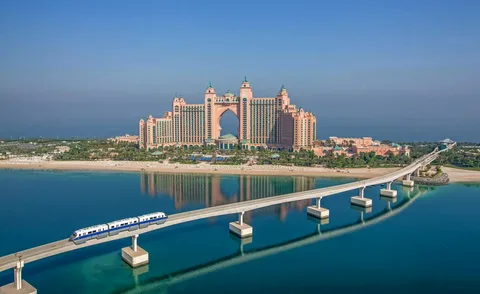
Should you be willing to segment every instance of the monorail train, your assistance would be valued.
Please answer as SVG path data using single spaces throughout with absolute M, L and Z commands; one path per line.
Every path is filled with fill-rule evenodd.
M 165 223 L 168 217 L 165 213 L 161 212 L 157 212 L 136 217 L 128 218 L 107 223 L 108 224 L 102 224 L 85 228 L 74 231 L 69 240 L 73 242 L 78 245 L 86 242 L 91 239 L 100 239 L 109 236 L 117 235 L 119 233 L 127 230 L 131 231 L 147 227 L 152 224 L 161 224 Z

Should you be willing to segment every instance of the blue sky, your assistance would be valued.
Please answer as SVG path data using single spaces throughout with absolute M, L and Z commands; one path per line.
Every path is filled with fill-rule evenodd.
M 245 74 L 253 85 L 254 97 L 273 97 L 283 83 L 295 103 L 317 114 L 319 137 L 369 135 L 386 139 L 405 140 L 435 139 L 444 137 L 480 141 L 480 82 L 480 1 L 372 1 L 275 1 L 271 0 L 243 1 L 17 1 L 0 1 L 0 137 L 36 136 L 112 136 L 127 132 L 136 133 L 139 119 L 149 114 L 159 116 L 171 107 L 172 96 L 179 92 L 191 103 L 201 102 L 205 88 L 210 80 L 219 93 L 231 90 L 236 93 Z

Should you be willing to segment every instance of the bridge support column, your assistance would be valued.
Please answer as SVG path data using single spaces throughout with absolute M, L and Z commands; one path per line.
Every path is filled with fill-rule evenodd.
M 419 168 L 414 171 L 414 176 L 419 177 L 420 175 L 420 171 L 423 170 L 423 167 L 421 167 Z
M 148 252 L 143 249 L 137 244 L 137 240 L 139 236 L 140 235 L 135 235 L 133 236 L 132 237 L 132 245 L 133 246 L 129 247 L 122 248 L 122 259 L 128 264 L 132 267 L 138 267 L 149 263 L 149 256 Z
M 10 284 L 0 287 L 0 293 L 3 294 L 37 294 L 37 290 L 27 282 L 24 280 L 22 280 L 22 271 L 24 264 L 24 262 L 20 260 L 14 269 L 14 282 Z
M 307 209 L 307 214 L 320 219 L 324 219 L 329 218 L 329 210 L 320 206 L 320 202 L 322 198 L 323 197 L 319 197 L 316 201 L 316 205 L 308 206 Z
M 385 189 L 381 189 L 380 191 L 380 195 L 382 196 L 391 197 L 393 198 L 397 196 L 397 191 L 391 189 L 392 182 L 387 182 L 386 185 Z
M 359 189 L 359 196 L 357 196 L 351 197 L 351 204 L 363 207 L 371 207 L 372 205 L 372 199 L 366 198 L 364 196 L 365 187 Z
M 407 174 L 406 179 L 402 181 L 402 184 L 403 186 L 412 187 L 414 186 L 414 181 L 411 180 L 411 175 L 409 174 Z
M 236 222 L 230 222 L 229 224 L 229 228 L 230 232 L 236 235 L 241 238 L 245 238 L 249 237 L 253 235 L 253 230 L 251 226 L 243 222 L 243 218 L 244 212 L 240 212 L 242 213 L 239 213 L 239 220 Z

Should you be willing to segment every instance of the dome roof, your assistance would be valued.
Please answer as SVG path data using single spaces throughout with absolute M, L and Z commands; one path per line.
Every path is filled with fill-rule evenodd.
M 221 136 L 218 138 L 222 140 L 229 139 L 237 139 L 237 137 L 232 134 L 227 134 L 225 135 Z
M 228 90 L 227 93 L 226 93 L 223 95 L 227 97 L 231 97 L 236 96 L 234 94 L 229 91 L 231 90 Z

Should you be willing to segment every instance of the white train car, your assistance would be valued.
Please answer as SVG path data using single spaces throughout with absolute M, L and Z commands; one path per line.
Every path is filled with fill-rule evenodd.
M 69 240 L 74 242 L 76 244 L 80 244 L 84 243 L 89 240 L 94 238 L 98 239 L 103 238 L 108 236 L 109 227 L 105 224 L 101 224 L 103 225 L 98 225 L 85 228 L 74 231 Z
M 139 227 L 142 228 L 148 227 L 151 224 L 161 224 L 165 223 L 168 217 L 165 213 L 161 212 L 155 212 L 157 213 L 153 213 L 142 215 L 143 216 L 138 216 L 139 222 Z
M 135 230 L 139 228 L 139 221 L 137 217 L 131 217 L 133 218 L 128 218 L 107 223 L 108 228 L 109 232 L 109 235 L 115 235 L 123 231 L 127 230 L 131 231 Z
M 147 227 L 151 224 L 162 224 L 167 221 L 168 217 L 165 213 L 161 212 L 147 214 L 137 217 L 128 218 L 111 222 L 104 224 L 93 226 L 77 230 L 73 233 L 69 239 L 71 241 L 78 245 L 84 243 L 89 240 L 94 239 L 98 239 L 110 236 L 116 235 L 123 231 L 133 231 L 138 229 Z

